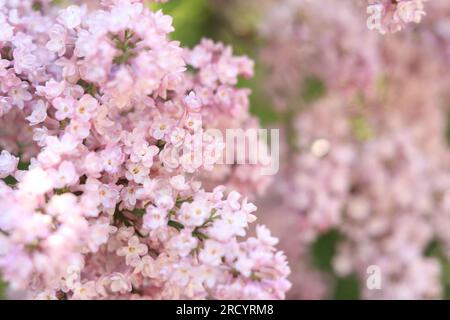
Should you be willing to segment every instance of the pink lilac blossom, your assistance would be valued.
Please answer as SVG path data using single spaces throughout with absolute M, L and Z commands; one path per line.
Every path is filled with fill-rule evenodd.
M 0 8 L 0 21 L 5 32 L 0 40 L 1 129 L 6 131 L 1 137 L 0 175 L 14 177 L 17 182 L 9 185 L 0 180 L 0 271 L 13 290 L 25 290 L 27 297 L 41 299 L 222 299 L 282 299 L 290 286 L 287 276 L 290 272 L 285 255 L 274 247 L 278 241 L 265 226 L 257 225 L 255 236 L 245 238 L 249 224 L 255 221 L 255 206 L 239 193 L 218 185 L 204 190 L 199 179 L 212 170 L 223 145 L 211 136 L 204 134 L 200 146 L 194 143 L 198 132 L 210 128 L 238 127 L 251 121 L 248 111 L 248 90 L 235 88 L 238 76 L 252 76 L 252 63 L 248 58 L 232 56 L 231 48 L 205 40 L 192 50 L 181 48 L 178 42 L 169 40 L 168 35 L 173 29 L 170 16 L 148 10 L 139 0 L 104 1 L 94 10 L 75 5 L 62 9 L 54 8 L 44 1 L 38 11 L 32 10 L 32 1 L 9 2 Z M 29 163 L 28 170 L 17 170 L 18 158 Z M 194 155 L 209 157 L 207 162 L 196 162 Z M 14 118 L 23 119 L 13 123 L 17 128 L 9 128 Z M 187 66 L 192 66 L 193 72 L 187 72 Z
M 192 90 L 184 101 L 190 109 L 199 109 L 203 116 L 206 128 L 218 129 L 224 131 L 230 129 L 254 130 L 260 128 L 257 118 L 249 116 L 249 90 L 245 88 L 237 88 L 233 86 L 237 83 L 237 75 L 248 77 L 253 76 L 253 62 L 246 57 L 232 57 L 232 49 L 220 43 L 216 44 L 209 40 L 203 39 L 200 44 L 191 51 L 187 52 L 186 59 L 193 67 L 202 69 L 192 80 Z M 209 172 L 203 180 L 208 185 L 220 183 L 224 183 L 232 189 L 251 195 L 262 195 L 270 184 L 272 180 L 270 175 L 261 175 L 261 170 L 266 165 L 261 163 L 249 165 L 237 163 L 231 166 L 217 166 L 213 172 Z M 267 145 L 260 145 L 259 148 L 264 148 L 263 154 L 267 154 Z M 246 141 L 236 141 L 242 144 L 249 143 Z M 251 156 L 248 150 L 246 161 Z
M 367 13 L 368 15 L 367 26 L 370 30 L 374 29 L 383 34 L 389 32 L 393 33 L 401 30 L 409 23 L 420 23 L 426 12 L 424 11 L 427 0 L 368 0 Z

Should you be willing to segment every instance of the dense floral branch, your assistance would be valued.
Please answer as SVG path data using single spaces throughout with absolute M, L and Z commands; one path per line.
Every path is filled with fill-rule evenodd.
M 224 145 L 207 135 L 200 147 L 188 148 L 198 130 L 210 127 L 221 129 L 245 126 L 249 122 L 257 126 L 248 113 L 248 90 L 235 88 L 238 76 L 251 77 L 253 64 L 247 57 L 234 57 L 229 47 L 206 40 L 192 50 L 182 48 L 178 42 L 168 40 L 168 34 L 173 30 L 171 17 L 148 9 L 138 0 L 104 0 L 99 8 L 90 11 L 86 6 L 73 5 L 63 9 L 51 6 L 49 1 L 30 1 L 8 2 L 0 8 L 0 126 L 9 136 L 1 138 L 0 181 L 0 271 L 13 290 L 25 290 L 29 297 L 54 299 L 147 298 L 282 298 L 290 285 L 286 278 L 289 272 L 285 256 L 273 248 L 277 241 L 264 226 L 256 226 L 256 237 L 244 238 L 249 224 L 255 220 L 255 206 L 239 193 L 218 185 L 204 191 L 198 179 L 207 180 L 215 165 L 192 162 L 192 154 L 220 154 Z M 28 170 L 18 170 L 19 161 L 30 163 Z M 225 173 L 222 179 L 229 180 L 231 173 Z

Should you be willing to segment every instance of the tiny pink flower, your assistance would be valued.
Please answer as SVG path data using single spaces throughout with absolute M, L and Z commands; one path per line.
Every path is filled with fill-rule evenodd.
M 101 157 L 98 153 L 94 152 L 89 152 L 84 159 L 83 164 L 84 162 L 84 167 L 90 177 L 98 178 L 100 174 L 100 173 L 103 169 L 103 166 Z
M 146 256 L 143 256 L 139 263 L 136 267 L 134 273 L 140 273 L 145 277 L 153 277 L 157 276 L 156 264 L 154 260 L 148 255 L 144 255 Z
M 90 281 L 83 284 L 79 283 L 76 284 L 73 290 L 73 294 L 72 298 L 74 299 L 81 300 L 89 300 L 93 299 L 96 295 L 95 285 L 94 281 Z
M 68 7 L 64 10 L 61 10 L 58 19 L 59 22 L 67 28 L 69 29 L 73 29 L 77 27 L 81 24 L 82 14 L 82 12 L 79 6 L 78 6 L 73 5 Z
M 244 255 L 240 255 L 237 260 L 234 264 L 235 269 L 240 272 L 240 273 L 246 277 L 249 277 L 251 274 L 252 268 L 254 267 L 254 263 L 252 259 L 249 258 Z
M 132 185 L 126 187 L 121 190 L 121 195 L 124 202 L 130 207 L 132 207 L 136 205 L 136 202 L 138 198 L 138 191 L 136 186 Z
M 8 95 L 12 98 L 12 103 L 21 109 L 23 109 L 24 105 L 24 103 L 29 101 L 32 99 L 32 95 L 29 93 L 28 89 L 28 85 L 24 82 L 22 82 L 19 86 L 15 87 L 9 91 Z
M 81 121 L 78 119 L 72 119 L 69 126 L 68 125 L 68 130 L 70 134 L 77 138 L 82 139 L 86 138 L 88 137 L 90 133 L 90 129 L 91 125 L 90 122 Z
M 180 264 L 173 266 L 175 267 L 175 271 L 173 272 L 171 276 L 171 280 L 173 281 L 179 286 L 183 287 L 187 285 L 191 279 L 194 270 L 190 264 L 181 262 Z
M 263 243 L 269 246 L 273 246 L 277 244 L 278 243 L 278 239 L 274 237 L 272 237 L 270 231 L 267 227 L 262 225 L 258 225 L 257 227 L 256 225 L 256 233 L 259 240 Z
M 64 98 L 60 97 L 58 97 L 53 100 L 52 104 L 57 110 L 55 113 L 55 118 L 60 121 L 71 117 L 74 111 L 75 104 L 75 100 L 72 98 L 68 97 Z
M 118 272 L 116 272 L 111 275 L 109 279 L 110 281 L 110 287 L 112 292 L 117 293 L 121 293 L 123 294 L 131 291 L 132 290 L 132 286 L 129 278 L 123 274 Z
M 225 249 L 224 245 L 217 241 L 208 239 L 204 243 L 204 248 L 200 251 L 199 256 L 200 261 L 208 265 L 213 266 L 218 266 L 221 262 L 222 257 L 224 254 L 226 249 Z
M 210 215 L 212 209 L 209 204 L 205 199 L 201 199 L 197 200 L 194 200 L 192 203 L 184 202 L 181 207 L 179 213 L 179 219 L 182 224 L 189 226 L 201 226 Z
M 78 177 L 74 166 L 72 162 L 68 161 L 64 161 L 59 165 L 58 170 L 54 170 L 50 172 L 51 175 L 53 179 L 55 187 L 57 188 L 61 188 L 65 186 L 70 185 L 74 183 Z
M 120 167 L 124 160 L 124 156 L 119 146 L 111 146 L 104 149 L 106 150 L 101 151 L 101 156 L 103 164 L 104 170 L 109 173 L 116 173 L 120 168 Z
M 149 206 L 146 210 L 146 214 L 144 215 L 143 222 L 143 226 L 148 229 L 151 230 L 159 228 L 163 226 L 167 225 L 167 211 L 161 209 L 154 206 Z
M 19 158 L 11 154 L 6 150 L 2 150 L 0 154 L 0 178 L 4 178 L 8 176 L 13 174 L 16 169 L 19 162 Z
M 172 195 L 170 191 L 170 189 L 162 189 L 155 192 L 155 193 L 154 199 L 155 198 L 154 202 L 157 207 L 167 211 L 171 209 L 172 209 L 175 204 L 175 202 Z
M 187 229 L 184 229 L 180 231 L 178 235 L 174 237 L 169 241 L 168 246 L 170 249 L 170 251 L 175 252 L 182 257 L 186 257 L 190 254 L 192 250 L 196 248 L 198 244 L 198 239 L 192 236 L 192 231 Z
M 188 114 L 190 115 L 186 118 L 185 123 L 186 128 L 194 132 L 195 132 L 201 129 L 202 127 L 202 122 L 201 115 L 197 114 Z
M 190 111 L 196 112 L 200 111 L 200 110 L 202 106 L 200 101 L 198 100 L 194 91 L 191 91 L 185 98 L 184 100 L 187 107 Z
M 18 48 L 13 51 L 14 63 L 14 68 L 17 74 L 20 74 L 24 72 L 31 72 L 34 68 L 38 66 L 37 57 L 27 49 L 23 48 Z
M 78 145 L 79 143 L 78 139 L 71 134 L 70 133 L 66 133 L 60 138 L 59 138 L 55 136 L 47 136 L 46 139 L 46 144 L 48 148 L 56 154 L 60 154 L 69 153 L 73 151 Z
M 120 196 L 119 190 L 118 190 L 116 185 L 112 185 L 101 184 L 98 188 L 98 193 L 100 197 L 100 200 L 103 206 L 110 209 L 114 208 L 119 199 L 119 194 Z
M 153 165 L 153 158 L 159 153 L 159 149 L 157 146 L 151 145 L 149 146 L 147 142 L 142 140 L 143 141 L 138 141 L 133 144 L 132 152 L 130 156 L 130 160 L 133 162 L 142 162 L 143 165 L 149 168 Z
M 119 228 L 116 235 L 119 240 L 128 242 L 135 233 L 135 229 L 132 227 L 123 227 Z
M 185 137 L 186 136 L 186 132 L 184 129 L 177 127 L 175 127 L 170 134 L 170 142 L 176 147 L 178 147 L 182 145 Z
M 129 239 L 127 247 L 123 247 L 117 250 L 117 255 L 121 256 L 125 256 L 126 260 L 126 264 L 134 267 L 138 265 L 140 261 L 140 257 L 147 254 L 148 250 L 147 246 L 144 244 L 140 243 L 138 236 L 134 236 Z
M 76 103 L 75 112 L 76 116 L 80 119 L 84 121 L 86 121 L 90 119 L 94 116 L 94 113 L 98 107 L 98 103 L 97 100 L 90 95 L 86 94 Z
M 31 194 L 40 195 L 44 194 L 53 188 L 53 184 L 54 184 L 52 180 L 47 172 L 40 168 L 35 168 L 28 171 L 20 182 L 19 187 L 22 190 Z
M 170 183 L 173 188 L 179 191 L 182 191 L 187 190 L 190 188 L 188 184 L 186 183 L 185 178 L 183 175 L 178 175 L 176 176 L 175 176 L 170 179 Z
M 5 21 L 0 21 L 0 30 L 2 30 L 2 32 L 0 34 L 0 42 L 6 42 L 11 40 L 13 36 L 14 32 L 13 28 L 10 24 Z
M 169 132 L 170 132 L 171 127 L 171 123 L 168 119 L 162 118 L 158 119 L 155 119 L 154 123 L 153 123 L 151 128 L 150 133 L 152 137 L 158 140 L 163 139 L 165 135 Z
M 51 79 L 45 83 L 45 86 L 38 86 L 37 89 L 37 93 L 40 95 L 44 96 L 48 99 L 53 99 L 60 96 L 64 91 L 66 87 L 66 82 L 64 81 L 58 82 L 53 79 Z
M 61 26 L 62 25 L 56 24 L 49 30 L 49 35 L 50 39 L 48 43 L 47 41 L 46 48 L 49 50 L 56 53 L 60 56 L 64 55 L 64 54 L 66 50 L 66 29 Z
M 25 118 L 30 122 L 30 125 L 35 125 L 40 123 L 44 121 L 47 117 L 47 103 L 42 100 L 39 100 L 34 104 L 31 115 Z
M 125 174 L 126 178 L 130 180 L 134 180 L 137 183 L 143 183 L 146 177 L 148 177 L 150 172 L 149 168 L 140 163 L 127 162 L 126 166 L 127 170 Z

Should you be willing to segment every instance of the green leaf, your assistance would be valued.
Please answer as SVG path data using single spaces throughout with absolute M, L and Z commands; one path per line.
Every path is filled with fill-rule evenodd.
M 440 242 L 438 240 L 434 239 L 428 246 L 425 251 L 425 255 L 429 257 L 436 258 L 439 262 L 441 266 L 441 282 L 443 290 L 443 299 L 450 299 L 450 262 L 445 253 Z
M 77 83 L 79 85 L 83 88 L 85 92 L 93 96 L 95 96 L 99 89 L 92 83 L 87 82 L 84 80 L 80 79 Z
M 194 230 L 192 233 L 193 236 L 198 238 L 200 240 L 205 240 L 210 239 L 208 238 L 210 237 L 205 234 L 197 230 Z
M 240 78 L 238 83 L 238 87 L 247 88 L 251 89 L 250 102 L 250 113 L 255 116 L 258 117 L 262 125 L 266 125 L 278 122 L 281 120 L 281 114 L 275 110 L 271 98 L 265 88 L 265 84 L 267 73 L 268 72 L 260 62 L 256 58 L 255 63 L 255 68 L 254 77 L 250 78 L 251 79 Z M 248 55 L 248 52 L 245 53 Z
M 359 141 L 365 141 L 370 139 L 374 137 L 375 134 L 372 127 L 369 124 L 366 118 L 361 116 L 357 116 L 350 119 L 350 125 L 355 136 Z
M 448 112 L 447 117 L 446 134 L 446 138 L 449 145 L 450 143 L 450 112 Z
M 193 199 L 191 195 L 190 197 L 184 198 L 178 198 L 176 201 L 175 206 L 179 209 L 184 202 L 189 202 L 189 203 L 193 202 Z
M 324 83 L 323 82 L 323 81 L 318 78 L 314 77 L 308 77 L 303 81 L 302 96 L 306 103 L 311 103 L 315 101 L 324 96 L 326 92 L 326 88 Z
M 338 231 L 332 230 L 318 237 L 312 245 L 311 252 L 312 258 L 312 262 L 315 267 L 323 271 L 329 272 L 333 272 L 332 263 L 333 258 L 335 255 L 338 243 L 342 238 Z
M 30 163 L 31 162 L 23 162 L 21 159 L 18 164 L 18 169 L 21 170 L 28 170 Z
M 183 229 L 184 227 L 184 225 L 178 222 L 173 220 L 169 220 L 168 223 L 168 225 L 178 230 L 179 231 Z
M 1 277 L 0 278 L 0 300 L 4 300 L 6 299 L 6 295 L 7 283 L 3 281 Z
M 134 210 L 133 208 L 132 214 L 138 217 L 143 217 L 146 212 L 146 210 L 144 209 L 135 208 Z
M 360 299 L 360 292 L 359 281 L 357 277 L 353 275 L 341 278 L 337 278 L 334 289 L 334 298 L 338 300 L 356 300 Z
M 12 176 L 10 175 L 2 179 L 7 185 L 12 186 L 16 184 L 18 181 Z
M 175 30 L 171 35 L 172 39 L 180 41 L 182 45 L 193 46 L 199 42 L 204 37 L 211 37 L 209 26 L 212 24 L 213 17 L 208 0 L 172 0 L 168 2 L 160 4 L 152 4 L 151 7 L 154 10 L 162 9 L 163 12 L 173 17 L 173 25 Z

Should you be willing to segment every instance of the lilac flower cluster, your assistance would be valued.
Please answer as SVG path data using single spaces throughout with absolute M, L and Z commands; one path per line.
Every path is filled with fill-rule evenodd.
M 389 32 L 393 33 L 401 30 L 409 23 L 420 23 L 426 12 L 424 11 L 427 0 L 368 0 L 367 13 L 369 16 L 367 22 L 368 28 L 377 30 L 382 34 Z
M 256 226 L 256 235 L 242 240 L 250 223 L 254 221 L 256 207 L 239 193 L 220 185 L 205 191 L 198 179 L 206 172 L 213 172 L 215 166 L 192 162 L 194 153 L 214 158 L 224 147 L 212 137 L 205 136 L 201 148 L 188 148 L 196 131 L 212 127 L 220 129 L 256 124 L 248 114 L 248 90 L 235 88 L 238 76 L 252 76 L 252 62 L 244 57 L 233 57 L 231 48 L 205 40 L 192 50 L 182 48 L 178 42 L 169 40 L 168 35 L 173 29 L 170 16 L 148 10 L 139 0 L 104 0 L 99 8 L 90 11 L 86 5 L 72 5 L 63 9 L 53 7 L 49 1 L 41 1 L 38 8 L 30 1 L 7 1 L 0 6 L 0 123 L 1 131 L 0 180 L 0 268 L 2 275 L 13 290 L 25 290 L 27 296 L 42 299 L 192 299 L 213 298 L 282 299 L 291 285 L 286 278 L 290 271 L 283 253 L 274 248 L 278 241 L 265 226 Z M 229 169 L 222 179 L 236 181 Z M 250 184 L 257 180 L 245 178 Z

